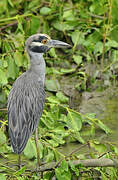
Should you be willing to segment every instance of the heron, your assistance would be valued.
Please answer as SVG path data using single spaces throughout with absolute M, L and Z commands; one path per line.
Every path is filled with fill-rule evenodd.
M 44 88 L 45 76 L 45 70 L 46 66 L 45 61 L 43 57 L 43 54 L 50 50 L 50 49 L 54 47 L 57 48 L 68 48 L 72 47 L 68 44 L 64 42 L 56 40 L 51 39 L 48 35 L 39 33 L 31 36 L 27 39 L 25 45 L 27 54 L 28 54 L 30 60 L 30 64 L 29 69 L 16 79 L 16 81 L 14 82 L 9 94 L 8 99 L 8 106 L 7 104 L 8 112 L 8 125 L 11 144 L 14 153 L 18 154 L 19 156 L 19 169 L 21 166 L 21 162 L 20 155 L 23 151 L 30 137 L 34 132 L 35 130 L 35 141 L 37 153 L 37 162 L 39 166 L 41 165 L 40 156 L 39 146 L 38 142 L 39 134 L 38 130 L 38 126 L 43 110 L 45 102 L 45 92 Z

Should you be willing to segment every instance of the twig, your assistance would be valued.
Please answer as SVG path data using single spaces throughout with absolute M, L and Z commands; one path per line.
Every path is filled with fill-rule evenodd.
M 87 14 L 91 16 L 92 17 L 94 17 L 100 19 L 106 19 L 106 17 L 97 15 L 89 12 Z
M 98 159 L 101 158 L 107 154 L 108 154 L 113 151 L 109 151 L 107 152 L 106 152 L 102 154 L 98 157 Z
M 1 108 L 0 111 L 7 111 L 7 108 Z
M 16 20 L 15 22 L 8 24 L 7 25 L 0 28 L 0 32 L 1 31 L 7 28 L 18 24 L 18 22 Z
M 88 143 L 86 144 L 84 144 L 72 151 L 67 157 L 71 157 L 73 154 L 77 152 L 82 148 L 88 145 Z

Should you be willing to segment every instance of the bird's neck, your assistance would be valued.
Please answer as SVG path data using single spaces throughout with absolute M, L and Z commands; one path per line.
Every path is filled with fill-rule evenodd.
M 39 81 L 40 79 L 43 83 L 44 85 L 45 77 L 45 61 L 43 57 L 43 53 L 29 53 L 31 54 L 28 53 L 30 57 L 30 71 L 34 73 L 36 73 L 39 78 Z

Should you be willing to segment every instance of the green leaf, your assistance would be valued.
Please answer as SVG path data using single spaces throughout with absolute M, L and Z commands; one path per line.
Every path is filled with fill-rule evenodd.
M 62 164 L 63 165 L 58 168 L 57 167 L 55 171 L 57 179 L 60 180 L 71 180 L 71 174 L 68 168 L 68 172 L 67 170 L 66 164 L 65 166 Z M 65 167 L 66 169 L 62 169 Z
M 61 167 L 63 171 L 68 171 L 68 162 L 67 164 L 66 160 L 63 160 L 61 163 Z
M 99 153 L 103 153 L 107 151 L 107 147 L 103 144 L 100 143 L 96 141 L 92 142 L 90 142 L 90 146 L 96 149 Z
M 74 26 L 69 23 L 68 25 L 67 22 L 54 21 L 52 24 L 54 28 L 60 31 L 70 30 L 74 29 Z
M 69 69 L 67 69 L 61 68 L 60 72 L 64 74 L 66 74 L 75 72 L 76 69 L 75 68 Z
M 31 21 L 30 30 L 31 28 L 31 34 L 33 34 L 37 33 L 38 29 L 39 31 L 40 25 L 40 21 L 39 17 L 35 16 L 32 16 Z
M 43 174 L 43 180 L 51 180 L 53 178 L 54 174 L 52 171 L 51 172 L 47 172 Z
M 5 144 L 6 142 L 6 137 L 3 131 L 0 129 L 0 144 Z
M 47 141 L 49 142 L 51 146 L 56 147 L 60 144 L 59 143 L 53 139 Z
M 6 180 L 6 176 L 4 174 L 0 174 L 0 180 Z
M 46 7 L 42 7 L 40 10 L 40 14 L 42 15 L 46 15 L 50 14 L 52 10 L 50 8 Z
M 8 62 L 8 77 L 14 79 L 17 77 L 18 72 L 18 68 L 15 63 L 13 59 L 11 57 Z
M 72 171 L 74 171 L 77 177 L 78 175 L 79 177 L 79 169 L 75 167 L 75 165 L 71 162 L 73 161 L 69 161 L 69 166 L 71 167 Z
M 100 172 L 102 176 L 102 180 L 108 180 L 108 178 L 106 174 L 102 171 L 100 171 Z
M 110 147 L 112 150 L 112 152 L 113 150 L 118 157 L 118 148 L 115 146 L 111 144 Z
M 41 123 L 42 121 L 46 127 L 50 129 L 53 129 L 54 128 L 53 123 L 53 116 L 51 119 L 49 116 L 49 112 L 47 116 L 45 116 L 43 115 L 41 119 Z
M 51 103 L 58 104 L 60 103 L 60 102 L 58 98 L 54 96 L 51 96 L 46 99 Z
M 105 131 L 106 134 L 111 133 L 111 130 L 104 124 L 99 120 L 97 120 L 97 124 L 101 129 Z
M 73 55 L 73 58 L 77 65 L 81 65 L 79 64 L 82 63 L 82 56 L 78 55 Z
M 17 49 L 16 52 L 14 54 L 14 59 L 17 66 L 19 67 L 23 65 L 23 55 L 21 53 L 21 51 L 20 53 Z
M 43 158 L 43 146 L 41 142 L 40 141 L 39 139 L 39 146 L 40 154 L 40 158 Z
M 56 80 L 46 80 L 45 85 L 46 85 L 46 89 L 49 91 L 56 92 L 60 89 L 60 85 L 58 81 Z
M 32 158 L 37 156 L 36 153 L 36 149 L 34 141 L 33 141 L 30 139 L 29 139 L 24 151 L 25 156 L 29 159 L 33 159 Z
M 16 15 L 17 21 L 18 21 L 17 28 L 17 32 L 22 32 L 20 33 L 24 34 L 24 30 L 23 25 L 24 18 L 21 16 Z
M 94 53 L 95 54 L 101 55 L 103 51 L 103 44 L 100 40 L 99 42 L 97 42 L 95 46 Z
M 68 21 L 74 21 L 75 19 L 74 13 L 73 10 L 67 10 L 69 11 L 64 11 L 63 16 L 63 18 L 67 20 Z
M 6 74 L 1 68 L 0 70 L 0 84 L 3 85 L 7 84 L 8 82 L 6 75 Z
M 51 48 L 49 52 L 50 56 L 56 58 L 58 57 L 54 48 Z
M 75 47 L 77 44 L 83 44 L 84 40 L 85 41 L 83 32 L 77 30 L 75 31 L 71 34 L 71 37 L 74 44 Z
M 20 168 L 20 170 L 19 170 L 14 174 L 17 176 L 21 175 L 26 169 L 25 165 L 24 167 Z
M 14 5 L 14 3 L 13 5 L 12 0 L 8 0 L 8 2 L 13 9 Z
M 48 154 L 49 155 L 45 156 L 45 160 L 48 164 L 48 162 L 52 162 L 54 158 L 54 154 L 52 150 L 48 149 Z
M 63 103 L 67 103 L 69 99 L 68 100 L 68 96 L 67 98 L 62 92 L 58 92 L 57 91 L 56 96 L 59 100 L 59 101 Z
M 69 128 L 76 131 L 80 131 L 82 127 L 82 120 L 81 115 L 76 112 L 71 112 L 73 111 L 68 110 L 67 120 L 67 124 Z
M 81 137 L 80 133 L 76 131 L 76 133 L 74 130 L 73 135 L 73 136 L 75 139 L 83 144 L 85 143 L 84 139 Z

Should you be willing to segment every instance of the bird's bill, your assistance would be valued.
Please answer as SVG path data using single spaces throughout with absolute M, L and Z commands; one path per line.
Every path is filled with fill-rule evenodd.
M 55 48 L 72 48 L 72 46 L 64 42 L 56 40 L 49 40 L 47 45 L 52 48 L 54 47 Z

